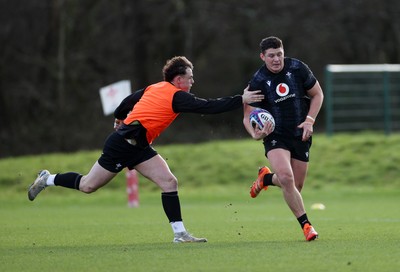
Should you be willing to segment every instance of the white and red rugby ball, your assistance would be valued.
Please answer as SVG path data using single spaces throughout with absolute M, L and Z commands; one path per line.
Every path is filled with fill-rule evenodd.
M 267 110 L 259 108 L 256 108 L 251 112 L 249 117 L 250 121 L 250 123 L 254 129 L 255 128 L 257 124 L 260 129 L 262 129 L 263 128 L 265 123 L 267 122 L 271 122 L 273 126 L 273 131 L 275 127 L 275 121 L 273 116 Z

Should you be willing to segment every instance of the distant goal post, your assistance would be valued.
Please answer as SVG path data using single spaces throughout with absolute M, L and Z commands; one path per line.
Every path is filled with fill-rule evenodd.
M 328 135 L 332 135 L 335 132 L 343 132 L 369 130 L 379 130 L 389 134 L 394 131 L 400 131 L 400 64 L 354 64 L 352 65 L 327 65 L 325 72 L 325 88 L 326 126 Z

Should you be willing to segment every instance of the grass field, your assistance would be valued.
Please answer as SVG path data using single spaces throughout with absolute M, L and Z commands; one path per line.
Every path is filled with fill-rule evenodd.
M 124 178 L 121 174 L 112 184 L 92 195 L 84 195 L 76 191 L 59 188 L 48 188 L 33 202 L 27 201 L 26 188 L 34 177 L 34 172 L 44 166 L 53 171 L 86 171 L 98 156 L 98 152 L 83 152 L 71 154 L 57 154 L 6 159 L 0 160 L 0 271 L 398 271 L 400 267 L 400 188 L 399 184 L 400 136 L 384 138 L 371 134 L 355 136 L 343 135 L 332 138 L 317 136 L 314 144 L 309 178 L 303 192 L 304 201 L 310 218 L 320 235 L 317 241 L 305 242 L 300 227 L 284 202 L 279 188 L 272 188 L 255 199 L 248 197 L 248 189 L 255 174 L 257 165 L 264 163 L 260 144 L 249 141 L 233 141 L 210 143 L 202 145 L 182 145 L 157 148 L 167 160 L 180 181 L 180 195 L 185 226 L 195 235 L 209 238 L 206 244 L 173 244 L 171 229 L 161 207 L 160 193 L 146 180 L 140 178 L 140 208 L 128 208 L 124 185 Z M 324 203 L 326 210 L 313 210 L 309 207 L 314 203 Z
M 65 197 L 51 195 L 50 188 L 31 203 L 25 199 L 25 194 L 17 198 L 2 199 L 0 216 L 2 223 L 0 238 L 0 271 L 199 271 L 394 271 L 400 267 L 400 230 L 399 191 L 380 191 L 366 189 L 354 191 L 348 188 L 334 191 L 314 190 L 307 192 L 304 196 L 309 215 L 321 237 L 315 242 L 305 242 L 299 226 L 284 203 L 278 189 L 273 188 L 253 200 L 248 197 L 246 188 L 231 185 L 226 189 L 219 187 L 198 191 L 181 191 L 182 210 L 187 228 L 196 235 L 208 237 L 207 244 L 173 244 L 171 230 L 161 208 L 159 192 L 141 193 L 141 204 L 139 208 L 127 208 L 125 194 L 112 190 L 104 190 L 96 195 L 82 196 L 78 192 L 68 191 Z M 310 210 L 310 204 L 320 201 L 326 205 L 326 210 Z

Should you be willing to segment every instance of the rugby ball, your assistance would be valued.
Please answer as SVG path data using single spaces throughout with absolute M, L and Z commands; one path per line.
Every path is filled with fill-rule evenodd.
M 267 122 L 271 122 L 273 126 L 273 131 L 275 127 L 275 121 L 273 117 L 267 110 L 259 108 L 257 108 L 251 112 L 249 117 L 250 121 L 250 123 L 254 129 L 255 128 L 257 124 L 260 129 L 262 129 L 263 128 L 265 123 Z

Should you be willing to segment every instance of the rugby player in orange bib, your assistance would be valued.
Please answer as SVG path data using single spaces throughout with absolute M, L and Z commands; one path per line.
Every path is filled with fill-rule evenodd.
M 174 120 L 181 113 L 217 114 L 241 108 L 243 104 L 258 103 L 265 97 L 257 92 L 251 92 L 244 88 L 243 94 L 215 99 L 207 99 L 199 98 L 189 92 L 194 83 L 193 72 L 193 65 L 186 57 L 180 56 L 168 60 L 163 68 L 164 81 L 156 83 L 134 93 L 123 100 L 114 113 L 116 119 L 115 126 L 116 131 L 109 135 L 104 145 L 103 152 L 98 160 L 94 164 L 90 171 L 85 175 L 73 172 L 52 174 L 47 170 L 40 171 L 36 179 L 29 188 L 28 197 L 32 202 L 42 190 L 49 186 L 60 186 L 78 190 L 85 193 L 91 193 L 109 183 L 123 168 L 134 169 L 153 182 L 161 189 L 161 200 L 164 211 L 171 225 L 174 235 L 173 242 L 177 243 L 192 242 L 206 242 L 207 238 L 197 238 L 187 232 L 182 219 L 180 203 L 178 193 L 178 180 L 171 172 L 165 160 L 153 148 L 151 144 Z

